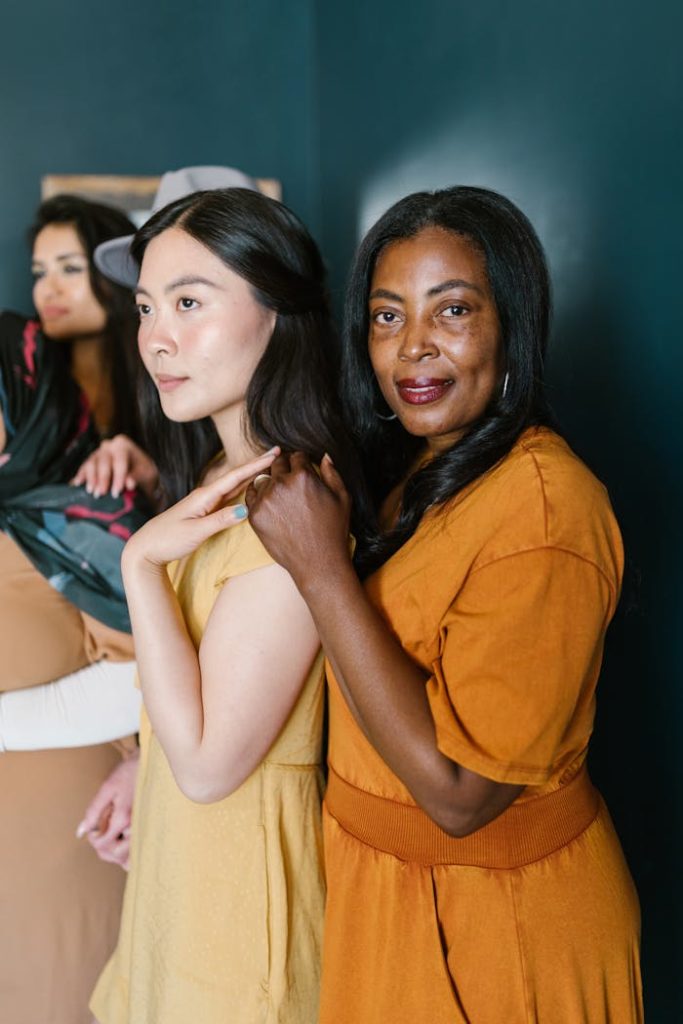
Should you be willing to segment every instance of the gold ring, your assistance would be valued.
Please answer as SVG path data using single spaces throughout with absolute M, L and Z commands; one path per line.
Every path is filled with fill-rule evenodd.
M 258 488 L 258 484 L 263 481 L 267 481 L 271 479 L 270 474 L 261 473 L 256 476 L 253 481 L 254 487 Z

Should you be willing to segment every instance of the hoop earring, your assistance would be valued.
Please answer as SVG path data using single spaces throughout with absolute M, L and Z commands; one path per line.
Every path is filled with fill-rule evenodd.
M 383 421 L 387 422 L 397 419 L 397 415 L 394 413 L 390 415 L 383 415 L 377 412 L 375 414 L 377 418 Z
M 501 398 L 504 399 L 507 393 L 509 381 L 509 371 L 506 371 L 504 379 L 503 386 L 501 394 Z

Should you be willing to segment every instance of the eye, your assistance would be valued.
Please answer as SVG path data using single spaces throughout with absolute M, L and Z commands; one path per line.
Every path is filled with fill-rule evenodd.
M 442 310 L 440 315 L 445 316 L 448 318 L 456 318 L 465 315 L 468 311 L 467 307 L 459 304 L 450 304 Z
M 68 275 L 75 274 L 79 274 L 84 272 L 85 268 L 84 266 L 73 264 L 65 264 L 63 267 L 63 272 Z
M 398 314 L 390 310 L 379 310 L 372 314 L 372 322 L 379 325 L 387 325 L 387 326 L 395 324 L 399 319 Z
M 137 303 L 136 306 L 137 311 L 140 318 L 146 317 L 150 315 L 152 311 L 150 305 L 143 303 Z
M 181 297 L 178 301 L 178 308 L 182 311 L 188 311 L 199 307 L 198 301 L 192 298 L 188 297 Z
M 45 276 L 45 270 L 33 267 L 31 271 L 34 282 Z

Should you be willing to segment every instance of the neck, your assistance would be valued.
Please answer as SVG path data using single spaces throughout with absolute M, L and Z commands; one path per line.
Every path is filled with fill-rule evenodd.
M 111 382 L 103 364 L 101 335 L 77 337 L 71 344 L 71 374 L 87 398 L 98 429 L 101 433 L 108 433 L 112 422 L 114 410 Z
M 264 450 L 263 446 L 250 442 L 246 436 L 245 424 L 246 416 L 246 405 L 242 403 L 231 407 L 212 417 L 225 454 L 225 462 L 221 465 L 222 469 L 231 469 L 239 466 L 253 458 Z
M 71 363 L 73 375 L 80 385 L 81 377 L 91 379 L 102 375 L 102 335 L 93 335 L 76 338 L 71 344 Z

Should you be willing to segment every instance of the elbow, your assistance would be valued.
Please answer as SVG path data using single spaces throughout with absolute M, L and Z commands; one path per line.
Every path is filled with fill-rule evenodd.
M 423 808 L 429 816 L 445 833 L 454 838 L 465 838 L 480 829 L 496 816 L 496 812 L 484 806 L 470 805 L 447 798 L 436 800 L 431 800 L 429 806 L 422 804 Z
M 200 780 L 193 779 L 189 780 L 178 781 L 179 788 L 185 797 L 194 803 L 201 804 L 210 804 L 218 802 L 230 794 L 222 791 L 222 788 L 210 782 L 203 782 Z
M 482 820 L 481 814 L 472 811 L 450 807 L 451 808 L 440 808 L 433 813 L 428 812 L 437 825 L 452 838 L 465 838 L 481 828 L 486 822 Z
M 174 773 L 178 787 L 186 798 L 196 804 L 210 804 L 218 802 L 230 796 L 241 784 L 241 779 L 235 780 L 228 777 L 210 772 L 204 773 L 193 771 Z

